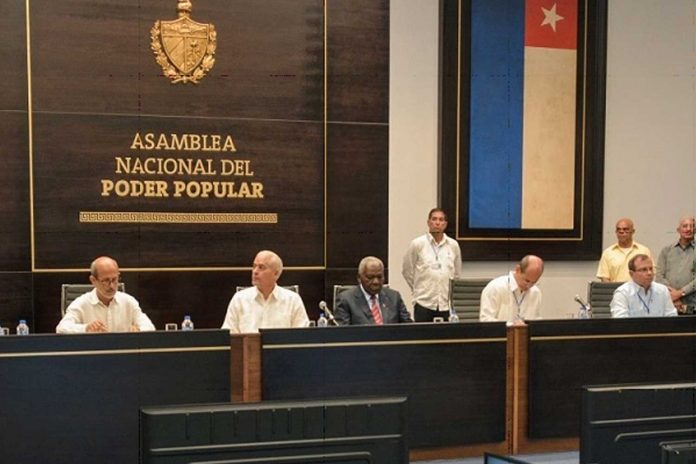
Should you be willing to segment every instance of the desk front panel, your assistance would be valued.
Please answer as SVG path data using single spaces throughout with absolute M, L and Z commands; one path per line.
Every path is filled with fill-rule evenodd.
M 383 326 L 364 326 L 262 331 L 263 399 L 310 399 L 378 395 L 407 396 L 409 400 L 408 441 L 410 448 L 444 447 L 478 443 L 500 442 L 505 440 L 506 373 L 506 328 L 504 324 L 407 324 Z
M 580 429 L 581 387 L 585 385 L 628 383 L 652 383 L 696 381 L 696 317 L 681 316 L 677 318 L 605 319 L 570 321 L 537 321 L 529 323 L 529 437 L 534 439 L 545 438 L 578 437 Z
M 230 396 L 229 332 L 220 330 L 205 330 L 190 332 L 164 332 L 111 334 L 43 335 L 0 337 L 0 420 L 3 430 L 0 434 L 0 447 L 4 462 L 49 463 L 117 463 L 130 464 L 138 462 L 138 419 L 140 406 L 228 401 Z

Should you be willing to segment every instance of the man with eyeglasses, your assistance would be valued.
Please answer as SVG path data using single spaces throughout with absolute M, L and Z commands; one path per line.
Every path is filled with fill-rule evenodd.
M 629 260 L 628 265 L 631 280 L 625 283 L 616 289 L 610 304 L 611 314 L 613 318 L 632 317 L 652 317 L 677 316 L 677 311 L 672 301 L 669 290 L 665 285 L 654 282 L 655 272 L 652 259 L 644 254 L 638 254 Z
M 633 236 L 635 232 L 633 221 L 628 218 L 622 218 L 617 221 L 615 231 L 617 242 L 604 250 L 600 259 L 596 275 L 599 280 L 603 282 L 625 282 L 630 280 L 627 263 L 630 259 L 639 254 L 643 254 L 651 257 L 651 252 L 647 247 L 633 240 Z
M 93 290 L 82 295 L 73 301 L 67 308 L 64 316 L 56 328 L 56 333 L 113 332 L 151 331 L 156 329 L 148 317 L 142 311 L 136 298 L 117 290 L 120 277 L 118 263 L 110 257 L 103 256 L 96 259 L 91 263 L 89 281 L 95 286 Z

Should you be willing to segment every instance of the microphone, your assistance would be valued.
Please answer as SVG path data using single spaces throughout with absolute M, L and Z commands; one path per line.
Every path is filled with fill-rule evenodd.
M 590 305 L 585 302 L 580 296 L 576 294 L 574 298 L 574 301 L 578 303 L 582 308 L 586 318 L 590 318 L 592 317 L 592 313 Z
M 581 305 L 584 308 L 582 309 L 588 310 L 589 305 L 578 295 L 576 294 L 574 298 L 574 301 Z
M 325 301 L 321 300 L 319 304 L 319 309 L 325 313 L 327 317 L 328 320 L 332 323 L 337 326 L 339 325 L 332 312 L 327 305 Z

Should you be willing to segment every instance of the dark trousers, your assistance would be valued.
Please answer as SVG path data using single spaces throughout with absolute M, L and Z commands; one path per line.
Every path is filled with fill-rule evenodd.
M 448 321 L 449 317 L 449 311 L 440 311 L 432 310 L 428 308 L 422 306 L 417 303 L 414 303 L 414 318 L 415 322 L 433 322 L 434 317 L 442 317 L 444 321 Z

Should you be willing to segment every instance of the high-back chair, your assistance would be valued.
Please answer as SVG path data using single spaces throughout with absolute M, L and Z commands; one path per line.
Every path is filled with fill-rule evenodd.
M 455 278 L 450 280 L 449 298 L 451 304 L 461 321 L 479 321 L 480 311 L 480 299 L 482 291 L 491 279 L 481 278 Z

